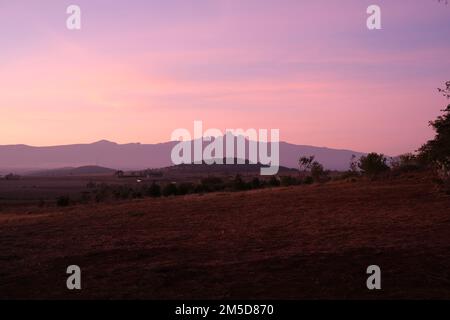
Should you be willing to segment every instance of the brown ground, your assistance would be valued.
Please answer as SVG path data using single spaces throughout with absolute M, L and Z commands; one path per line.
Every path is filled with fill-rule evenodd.
M 29 213 L 13 208 L 0 213 L 0 298 L 144 298 L 157 299 L 244 298 L 289 299 L 314 298 L 450 298 L 450 199 L 436 192 L 432 183 L 425 177 L 412 176 L 388 181 L 370 182 L 337 182 L 321 185 L 303 186 L 236 193 L 223 193 L 159 199 L 152 199 L 94 206 L 80 206 L 64 209 L 35 209 Z M 366 290 L 366 267 L 373 263 L 382 268 L 382 290 L 377 292 Z M 82 291 L 68 291 L 65 286 L 67 265 L 78 264 L 82 270 Z

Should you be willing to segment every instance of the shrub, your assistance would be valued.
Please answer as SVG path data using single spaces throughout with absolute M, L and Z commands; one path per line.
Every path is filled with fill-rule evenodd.
M 416 155 L 409 153 L 401 155 L 398 158 L 392 161 L 392 169 L 397 172 L 402 173 L 416 171 L 423 169 L 423 165 L 422 164 Z
M 214 185 L 223 184 L 223 180 L 222 179 L 218 177 L 211 176 L 206 178 L 201 179 L 201 183 L 205 185 Z
M 201 181 L 201 186 L 195 187 L 194 190 L 199 190 L 195 192 L 208 192 L 224 190 L 225 189 L 225 185 L 224 181 L 220 178 L 211 176 L 212 177 L 203 178 Z
M 262 184 L 259 178 L 255 177 L 254 177 L 251 182 L 251 186 L 253 189 L 257 189 L 262 187 Z
M 178 190 L 176 184 L 174 183 L 170 183 L 166 185 L 165 185 L 162 191 L 162 194 L 166 197 L 173 195 L 176 195 Z
M 200 183 L 200 184 L 195 185 L 194 189 L 194 193 L 203 193 L 211 191 L 204 185 Z
M 239 174 L 238 174 L 233 181 L 233 190 L 239 191 L 248 190 L 250 186 L 251 185 L 246 184 L 245 182 Z
M 109 197 L 112 195 L 116 196 L 117 199 L 120 195 L 120 193 L 118 191 L 114 190 L 110 187 L 104 183 L 101 184 L 96 186 L 98 187 L 95 190 L 95 200 L 96 202 L 100 202 L 104 201 Z
M 117 187 L 112 191 L 112 192 L 115 198 L 118 199 L 128 199 L 133 196 L 133 189 L 128 186 L 125 186 L 121 185 Z M 106 198 L 109 192 L 108 188 L 102 188 L 99 193 L 100 194 L 101 194 L 103 199 L 107 199 Z
M 146 195 L 152 197 L 160 197 L 161 195 L 161 189 L 160 185 L 159 185 L 154 182 L 146 189 Z
M 279 179 L 277 178 L 279 177 L 273 176 L 269 179 L 269 185 L 273 187 L 281 186 L 279 185 L 281 184 Z
M 338 176 L 337 176 L 335 180 L 349 180 L 353 181 L 356 178 L 360 176 L 360 175 L 357 171 L 349 170 L 342 173 Z
M 281 176 L 280 179 L 280 184 L 283 186 L 289 186 L 298 184 L 298 180 L 295 178 L 291 176 Z
M 443 181 L 443 191 L 448 195 L 450 195 L 450 176 L 446 176 L 448 177 L 443 178 L 442 183 Z
M 133 189 L 130 190 L 132 190 L 131 195 L 132 198 L 135 199 L 139 198 L 143 198 L 143 194 L 142 191 Z
M 90 201 L 91 199 L 91 195 L 89 191 L 86 191 L 81 193 L 81 202 L 86 203 Z
M 303 183 L 306 184 L 311 184 L 315 181 L 314 180 L 312 176 L 308 176 L 304 178 Z
M 191 183 L 187 183 L 187 182 L 179 185 L 177 192 L 178 195 L 185 195 L 191 193 L 195 190 L 195 186 Z
M 66 195 L 62 196 L 59 196 L 57 199 L 57 206 L 60 207 L 66 207 L 70 205 L 70 197 Z
M 314 161 L 311 166 L 311 176 L 313 180 L 314 181 L 319 182 L 323 182 L 327 180 L 328 180 L 328 172 L 324 170 L 323 166 L 318 162 L 316 161 Z
M 366 156 L 362 156 L 359 161 L 358 166 L 364 174 L 374 176 L 382 173 L 388 171 L 390 169 L 386 162 L 387 162 L 387 158 L 382 154 L 372 153 L 370 153 Z

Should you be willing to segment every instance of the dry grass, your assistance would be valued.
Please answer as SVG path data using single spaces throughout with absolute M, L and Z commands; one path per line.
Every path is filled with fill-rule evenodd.
M 338 182 L 318 185 L 271 189 L 237 193 L 222 193 L 74 207 L 63 209 L 42 209 L 24 212 L 17 208 L 0 214 L 0 298 L 148 298 L 152 299 L 243 298 L 291 299 L 312 298 L 450 298 L 450 199 L 436 192 L 434 186 L 426 176 L 415 175 L 384 181 Z M 66 267 L 73 263 L 82 267 L 83 290 L 70 293 L 65 287 Z M 382 270 L 382 292 L 369 292 L 365 286 L 367 265 L 378 264 Z

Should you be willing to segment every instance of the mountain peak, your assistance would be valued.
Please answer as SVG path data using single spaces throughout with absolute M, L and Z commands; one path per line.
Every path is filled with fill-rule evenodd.
M 97 141 L 91 144 L 96 145 L 112 145 L 110 144 L 116 145 L 116 143 L 114 142 L 112 142 L 108 140 L 102 139 L 104 140 L 101 140 Z

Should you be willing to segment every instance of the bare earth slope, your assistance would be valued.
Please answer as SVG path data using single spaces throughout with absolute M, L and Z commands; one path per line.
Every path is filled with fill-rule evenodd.
M 0 212 L 0 298 L 150 298 L 155 299 L 216 298 L 290 298 L 450 298 L 450 199 L 437 193 L 428 178 L 414 176 L 391 181 L 343 183 L 260 190 L 241 193 L 222 193 L 89 206 L 31 212 Z M 66 290 L 66 267 L 74 263 L 82 268 L 82 291 L 74 292 Z M 375 292 L 366 290 L 366 267 L 372 264 L 380 265 L 382 272 L 382 291 Z

